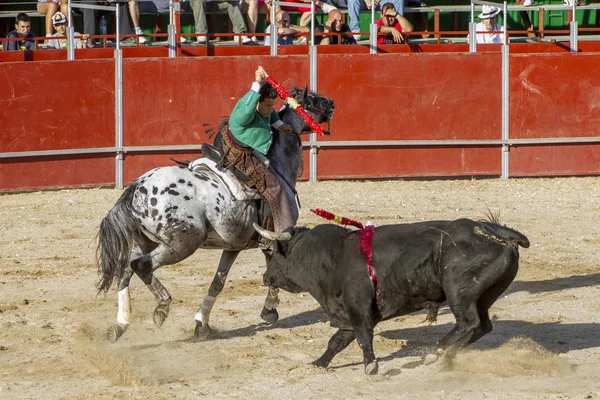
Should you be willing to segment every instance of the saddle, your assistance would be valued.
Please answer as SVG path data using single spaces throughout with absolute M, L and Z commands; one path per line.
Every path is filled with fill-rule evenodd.
M 210 172 L 219 178 L 236 200 L 243 201 L 251 201 L 255 200 L 259 201 L 258 213 L 261 227 L 272 230 L 273 226 L 271 209 L 269 204 L 257 190 L 248 186 L 249 178 L 236 168 L 231 169 L 223 167 L 223 154 L 215 147 L 209 144 L 205 143 L 200 147 L 203 157 L 195 160 L 188 164 L 188 168 L 193 171 L 206 171 Z M 255 151 L 253 155 L 268 166 L 270 161 L 263 155 Z

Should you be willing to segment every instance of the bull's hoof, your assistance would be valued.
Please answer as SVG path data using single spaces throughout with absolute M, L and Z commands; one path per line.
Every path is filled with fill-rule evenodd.
M 212 332 L 212 330 L 208 325 L 203 325 L 200 321 L 196 321 L 196 327 L 194 333 L 194 340 L 197 341 L 203 341 L 207 339 L 211 336 Z
M 312 362 L 311 365 L 315 366 L 316 367 L 323 368 L 327 368 L 329 362 L 325 361 L 320 358 Z
M 115 342 L 124 334 L 128 327 L 128 325 L 124 324 L 117 323 L 108 328 L 106 335 L 107 340 L 112 342 L 114 343 Z
M 260 315 L 261 318 L 265 321 L 270 324 L 273 324 L 278 321 L 279 317 L 278 313 L 276 309 L 269 310 L 264 307 Z
M 155 309 L 153 315 L 153 321 L 155 325 L 156 326 L 160 328 L 168 316 L 170 309 L 170 303 L 165 303 L 167 304 L 159 304 Z
M 368 375 L 376 375 L 378 372 L 378 364 L 376 360 L 375 360 L 365 366 L 365 374 Z

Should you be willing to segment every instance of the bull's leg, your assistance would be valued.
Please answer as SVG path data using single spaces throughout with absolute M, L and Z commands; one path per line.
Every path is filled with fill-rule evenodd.
M 276 308 L 279 303 L 278 292 L 279 294 L 279 288 L 269 286 L 263 309 L 260 315 L 262 319 L 271 324 L 278 322 L 279 316 Z
M 334 356 L 343 350 L 355 339 L 355 335 L 354 331 L 350 330 L 344 330 L 340 329 L 330 338 L 327 349 L 323 355 L 319 359 L 315 360 L 312 364 L 319 367 L 326 368 L 330 363 Z
M 481 322 L 476 303 L 472 302 L 467 305 L 462 305 L 458 306 L 450 303 L 450 307 L 454 314 L 457 321 L 455 327 L 438 342 L 437 356 L 446 352 L 447 359 L 450 360 L 457 350 L 471 343 L 471 339 L 475 333 L 480 327 Z
M 370 323 L 371 319 L 368 317 L 371 315 L 366 309 L 361 312 L 354 312 L 350 311 L 350 318 L 357 341 L 363 353 L 363 359 L 365 367 L 365 374 L 370 375 L 378 374 L 378 364 L 375 356 L 373 347 L 374 325 Z
M 227 278 L 230 269 L 240 252 L 241 251 L 223 251 L 218 267 L 212 282 L 209 288 L 208 294 L 205 298 L 203 303 L 200 308 L 195 317 L 196 323 L 195 331 L 194 335 L 197 340 L 204 340 L 210 335 L 211 330 L 208 324 L 209 322 L 210 313 L 218 295 L 221 293 Z

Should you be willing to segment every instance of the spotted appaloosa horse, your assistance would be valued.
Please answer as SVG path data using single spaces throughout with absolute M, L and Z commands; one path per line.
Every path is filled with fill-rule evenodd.
M 100 224 L 97 260 L 100 279 L 97 285 L 99 292 L 108 290 L 115 279 L 118 284 L 118 307 L 117 322 L 109 328 L 107 337 L 114 342 L 122 336 L 130 323 L 130 303 L 129 284 L 134 273 L 143 281 L 154 295 L 158 303 L 153 315 L 154 324 L 160 327 L 168 315 L 172 298 L 168 291 L 152 273 L 161 266 L 174 264 L 187 258 L 198 249 L 224 249 L 207 296 L 195 317 L 196 322 L 195 337 L 202 340 L 210 334 L 209 315 L 217 297 L 223 288 L 229 271 L 240 251 L 258 247 L 258 242 L 251 240 L 255 232 L 252 224 L 258 221 L 258 200 L 254 197 L 249 199 L 244 188 L 230 174 L 209 168 L 198 171 L 179 166 L 157 168 L 146 173 L 129 185 L 115 205 Z M 273 143 L 267 157 L 272 165 L 293 188 L 302 164 L 302 146 L 300 135 L 311 131 L 308 125 L 292 108 L 285 103 L 279 113 L 280 120 L 292 127 L 293 134 L 275 133 Z M 331 120 L 334 110 L 334 101 L 305 90 L 294 89 L 292 95 L 319 124 Z M 269 322 L 274 322 L 279 318 L 276 310 L 278 289 L 269 289 L 261 317 Z

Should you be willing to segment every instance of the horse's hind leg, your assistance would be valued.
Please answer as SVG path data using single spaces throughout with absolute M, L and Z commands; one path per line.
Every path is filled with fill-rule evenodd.
M 107 336 L 109 340 L 116 341 L 122 336 L 130 323 L 131 308 L 130 303 L 129 284 L 133 273 L 139 276 L 156 298 L 158 303 L 153 315 L 154 323 L 160 327 L 168 315 L 171 301 L 171 296 L 168 291 L 152 273 L 161 266 L 174 264 L 190 256 L 200 244 L 198 239 L 185 246 L 178 246 L 174 244 L 170 246 L 144 243 L 139 250 L 132 252 L 131 261 L 125 269 L 119 284 L 119 308 L 116 324 L 109 328 Z
M 196 322 L 195 337 L 198 340 L 204 340 L 210 335 L 211 330 L 208 324 L 211 311 L 217 297 L 221 292 L 225 283 L 230 269 L 240 252 L 241 251 L 228 251 L 224 250 L 222 254 L 218 267 L 212 282 L 209 288 L 208 294 L 205 298 L 203 303 L 195 317 Z

